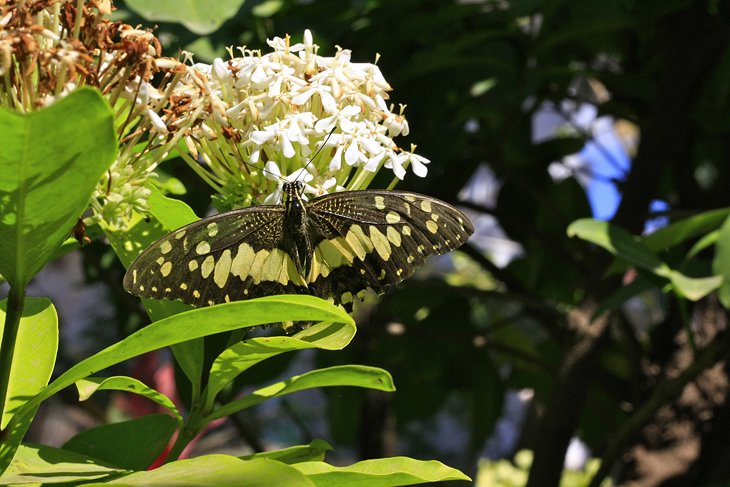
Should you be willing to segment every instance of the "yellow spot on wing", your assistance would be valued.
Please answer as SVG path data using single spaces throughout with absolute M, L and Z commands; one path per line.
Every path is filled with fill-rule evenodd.
M 181 230 L 177 232 L 176 232 L 174 236 L 174 238 L 178 239 L 178 240 L 182 238 L 185 234 L 186 232 L 185 230 Z
M 230 249 L 226 249 L 221 255 L 218 259 L 215 265 L 213 276 L 213 281 L 217 284 L 219 288 L 223 288 L 227 281 L 231 267 L 232 262 Z
M 188 264 L 188 267 L 191 272 L 195 271 L 198 267 L 198 262 L 194 260 L 190 260 Z
M 201 255 L 208 254 L 210 251 L 210 246 L 208 242 L 206 241 L 200 241 L 197 246 L 195 250 L 197 254 Z
M 432 211 L 432 207 L 431 202 L 427 200 L 423 200 L 420 205 L 421 209 L 425 212 L 431 213 L 430 212 Z
M 261 280 L 281 282 L 282 276 L 282 271 L 284 268 L 284 252 L 279 249 L 273 249 L 264 263 L 261 272 Z M 286 284 L 289 280 L 282 282 L 282 284 Z
M 385 204 L 384 197 L 382 196 L 375 196 L 374 200 L 375 204 L 375 207 L 380 210 L 382 210 L 385 208 Z
M 262 279 L 262 272 L 265 261 L 268 259 L 270 251 L 263 249 L 256 252 L 254 257 L 249 273 L 253 278 L 255 284 L 259 284 Z
M 208 231 L 208 235 L 209 237 L 213 237 L 217 235 L 218 231 L 218 226 L 216 222 L 210 222 L 206 227 Z
M 207 278 L 213 272 L 215 265 L 215 260 L 212 255 L 208 255 L 204 260 L 201 265 L 201 273 L 203 278 Z
M 386 220 L 387 222 L 392 224 L 396 223 L 400 221 L 400 216 L 397 212 L 393 211 L 391 211 L 386 214 Z
M 349 229 L 345 239 L 354 253 L 360 260 L 364 260 L 366 255 L 373 249 L 373 242 L 364 232 L 360 225 L 353 224 Z
M 170 273 L 172 269 L 172 262 L 168 261 L 167 260 L 160 268 L 160 272 L 163 277 L 167 277 Z
M 394 227 L 387 227 L 386 232 L 387 237 L 390 243 L 399 248 L 402 242 L 400 232 Z
M 438 232 L 438 224 L 431 220 L 429 220 L 426 222 L 426 226 L 430 232 L 435 234 L 436 233 Z
M 159 248 L 162 254 L 166 254 L 170 252 L 172 249 L 172 244 L 167 240 L 161 243 Z
M 370 238 L 372 242 L 375 249 L 383 260 L 389 260 L 391 253 L 391 249 L 390 244 L 387 238 L 378 228 L 374 226 L 370 226 L 369 230 L 370 232 Z
M 244 281 L 248 276 L 255 254 L 252 247 L 246 243 L 241 243 L 239 246 L 238 251 L 232 261 L 231 268 L 231 274 L 239 277 Z

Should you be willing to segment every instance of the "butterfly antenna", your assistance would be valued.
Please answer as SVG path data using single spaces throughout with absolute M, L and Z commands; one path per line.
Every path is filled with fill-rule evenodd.
M 337 127 L 333 127 L 327 135 L 320 146 L 315 153 L 309 160 L 305 166 L 303 167 L 304 171 L 302 171 L 299 177 L 301 177 L 306 171 L 306 170 L 313 161 L 317 156 L 323 149 L 325 146 L 327 142 L 334 132 L 336 128 Z

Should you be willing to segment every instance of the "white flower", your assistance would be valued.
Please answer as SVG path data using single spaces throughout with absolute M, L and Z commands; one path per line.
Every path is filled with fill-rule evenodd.
M 277 164 L 273 161 L 268 161 L 265 166 L 265 177 L 270 180 L 278 182 L 275 190 L 264 199 L 263 204 L 279 204 L 282 202 L 283 190 L 283 185 L 288 182 L 291 183 L 298 181 L 304 182 L 305 186 L 304 191 L 316 195 L 318 190 L 308 184 L 306 184 L 314 178 L 305 168 L 298 169 L 287 176 L 283 177 Z

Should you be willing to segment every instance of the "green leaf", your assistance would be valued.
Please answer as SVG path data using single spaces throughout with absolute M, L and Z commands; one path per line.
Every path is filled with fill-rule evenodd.
M 312 348 L 317 348 L 327 350 L 339 350 L 349 344 L 355 333 L 355 329 L 341 323 L 332 323 L 324 322 L 309 327 L 293 337 L 286 337 L 282 336 L 255 338 L 239 342 L 224 351 L 214 360 L 210 371 L 206 397 L 206 407 L 211 408 L 218 393 L 237 376 L 252 366 L 262 361 L 282 353 Z
M 9 424 L 4 441 L 0 442 L 0 470 L 4 470 L 28 428 L 33 414 L 42 401 L 63 389 L 110 366 L 150 351 L 174 344 L 212 334 L 236 329 L 286 321 L 333 321 L 355 326 L 353 319 L 342 310 L 318 298 L 307 295 L 278 295 L 251 300 L 228 303 L 184 312 L 156 322 L 136 332 L 123 340 L 80 362 L 59 377 L 16 412 Z
M 181 200 L 168 197 L 164 195 L 155 186 L 148 186 L 151 192 L 148 199 L 148 214 L 170 232 L 200 219 L 189 206 Z
M 674 287 L 687 299 L 694 301 L 698 301 L 722 285 L 723 281 L 723 276 L 713 276 L 701 278 L 694 278 L 686 276 L 677 271 L 672 270 L 669 275 L 669 278 Z
M 32 445 L 28 444 L 19 446 L 14 459 L 5 473 L 0 479 L 0 485 L 28 484 L 53 483 L 66 481 L 71 482 L 98 479 L 127 472 L 126 470 L 109 465 L 103 462 L 85 455 L 65 450 L 42 445 Z
M 725 308 L 730 308 L 730 217 L 727 217 L 720 230 L 716 246 L 716 251 L 712 266 L 714 273 L 724 278 L 718 292 L 718 296 L 720 301 Z
M 326 452 L 333 450 L 332 446 L 324 440 L 319 439 L 315 439 L 307 445 L 298 445 L 278 450 L 258 453 L 240 458 L 247 460 L 259 458 L 265 458 L 278 461 L 289 465 L 297 463 L 315 461 L 323 461 Z
M 129 392 L 143 396 L 162 406 L 172 413 L 175 419 L 182 424 L 182 416 L 172 401 L 165 395 L 149 387 L 140 381 L 131 377 L 121 376 L 113 376 L 108 378 L 98 377 L 91 377 L 77 381 L 76 386 L 79 392 L 79 401 L 85 401 L 98 390 L 116 390 Z
M 236 15 L 243 4 L 245 0 L 218 0 L 214 2 L 201 2 L 197 0 L 158 0 L 154 3 L 143 0 L 128 0 L 124 3 L 132 10 L 149 21 L 173 22 L 182 24 L 193 33 L 200 35 L 205 35 L 215 32 L 226 21 Z
M 699 278 L 689 277 L 671 268 L 663 262 L 637 237 L 615 225 L 608 222 L 589 219 L 582 219 L 574 222 L 569 226 L 567 232 L 570 237 L 575 236 L 600 246 L 632 265 L 669 280 L 677 291 L 690 300 L 695 301 L 700 299 L 719 287 L 722 282 L 722 277 L 716 276 Z
M 224 417 L 258 404 L 268 399 L 307 389 L 336 386 L 354 386 L 391 392 L 395 390 L 392 378 L 388 372 L 379 368 L 357 365 L 344 365 L 315 370 L 298 376 L 294 376 L 288 379 L 257 390 L 242 398 L 233 401 L 219 408 L 203 420 L 207 423 L 215 419 Z
M 162 453 L 167 446 L 178 426 L 178 422 L 172 417 L 166 414 L 152 414 L 135 419 L 93 427 L 76 435 L 63 445 L 63 449 L 90 456 L 116 466 L 130 470 L 143 470 L 150 466 Z
M 708 233 L 719 228 L 730 214 L 730 209 L 725 208 L 723 209 L 709 211 L 677 221 L 667 226 L 657 230 L 643 238 L 645 245 L 651 250 L 655 252 L 671 248 L 685 241 Z
M 640 239 L 619 227 L 608 222 L 591 219 L 580 219 L 568 226 L 567 233 L 569 237 L 577 237 L 600 246 L 614 255 L 621 258 L 630 264 L 668 278 L 669 269 Z
M 436 461 L 422 461 L 404 457 L 393 457 L 382 459 L 367 460 L 345 467 L 336 467 L 323 462 L 308 462 L 295 464 L 292 466 L 303 473 L 319 487 L 358 487 L 364 485 L 371 487 L 384 487 L 410 485 L 421 483 L 455 480 L 471 481 L 471 479 L 461 472 Z
M 58 318 L 54 307 L 50 300 L 43 298 L 26 298 L 17 335 L 8 387 L 8 391 L 4 415 L 0 424 L 1 428 L 5 428 L 13 414 L 24 404 L 46 386 L 54 368 L 58 346 Z M 0 323 L 5 323 L 7 300 L 2 300 L 0 304 Z M 3 335 L 3 327 L 0 325 L 0 342 Z
M 3 143 L 0 156 L 0 272 L 13 287 L 22 288 L 52 256 L 68 236 L 77 220 L 87 207 L 91 195 L 101 176 L 114 159 L 116 142 L 110 109 L 99 93 L 90 89 L 79 89 L 46 109 L 22 115 L 0 108 L 0 139 Z
M 251 487 L 276 485 L 278 487 L 306 487 L 315 485 L 295 468 L 276 461 L 265 459 L 243 460 L 230 456 L 217 454 L 172 462 L 150 471 L 137 472 L 103 483 L 84 484 L 90 487 L 136 487 L 159 486 L 174 487 L 178 486 L 201 487 L 241 486 Z

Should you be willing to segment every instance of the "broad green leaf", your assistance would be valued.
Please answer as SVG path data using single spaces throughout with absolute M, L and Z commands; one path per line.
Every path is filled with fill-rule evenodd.
M 87 207 L 91 195 L 101 176 L 113 160 L 116 148 L 116 139 L 113 129 L 111 110 L 99 93 L 90 89 L 79 89 L 46 109 L 23 115 L 0 108 L 0 139 L 3 143 L 0 155 L 0 273 L 15 287 L 22 288 L 53 255 L 68 236 L 77 220 Z
M 447 466 L 437 461 L 422 461 L 404 457 L 393 457 L 381 459 L 365 460 L 346 467 L 336 467 L 323 462 L 308 462 L 295 464 L 292 466 L 303 473 L 319 487 L 357 487 L 365 485 L 369 487 L 385 487 L 409 485 L 430 482 L 436 482 L 454 480 L 470 481 L 471 479 L 460 471 Z
M 187 204 L 180 200 L 168 197 L 164 195 L 155 186 L 148 186 L 151 192 L 148 199 L 148 214 L 170 232 L 200 219 Z
M 216 487 L 227 486 L 266 487 L 274 485 L 278 487 L 306 487 L 315 485 L 294 467 L 268 459 L 242 460 L 232 456 L 216 454 L 184 460 L 175 461 L 153 470 L 137 472 L 115 479 L 109 482 L 86 484 L 90 487 L 145 487 L 150 486 L 183 487 Z
M 700 299 L 719 287 L 722 282 L 722 278 L 718 276 L 699 278 L 688 277 L 677 271 L 672 269 L 658 258 L 639 238 L 632 235 L 619 227 L 608 222 L 589 219 L 583 219 L 572 223 L 568 228 L 567 232 L 570 237 L 575 236 L 600 246 L 632 265 L 669 280 L 672 284 L 685 298 L 695 301 Z
M 272 451 L 258 453 L 240 458 L 247 460 L 259 458 L 266 458 L 284 463 L 289 465 L 302 462 L 323 461 L 326 452 L 333 450 L 332 446 L 324 440 L 319 439 L 315 439 L 307 445 L 299 445 Z
M 257 390 L 242 398 L 230 402 L 216 410 L 205 419 L 206 423 L 216 419 L 221 418 L 258 404 L 268 399 L 303 390 L 322 387 L 343 386 L 349 386 L 360 387 L 391 392 L 396 390 L 389 372 L 379 368 L 359 365 L 344 365 L 315 370 L 298 376 L 293 376 L 288 379 Z
M 723 281 L 723 275 L 700 278 L 694 278 L 686 276 L 677 271 L 672 270 L 669 274 L 669 278 L 674 287 L 687 299 L 694 301 L 701 299 L 722 285 Z
M 226 21 L 235 16 L 243 4 L 245 0 L 218 0 L 214 2 L 202 2 L 198 0 L 159 0 L 152 2 L 141 0 L 128 0 L 124 3 L 139 15 L 150 21 L 173 22 L 182 24 L 193 33 L 200 35 L 205 35 L 215 32 Z
M 619 227 L 608 222 L 591 219 L 583 219 L 573 222 L 566 230 L 569 237 L 577 237 L 600 246 L 606 250 L 630 264 L 664 277 L 668 277 L 669 268 L 637 237 Z
M 283 336 L 255 338 L 239 342 L 224 351 L 214 360 L 210 371 L 206 397 L 206 407 L 211 408 L 218 393 L 237 376 L 252 366 L 264 360 L 282 353 L 311 348 L 317 348 L 327 350 L 339 350 L 349 344 L 355 333 L 355 329 L 339 323 L 332 323 L 324 322 L 312 326 L 292 337 Z
M 730 214 L 730 208 L 725 208 L 706 212 L 674 222 L 667 226 L 657 230 L 643 238 L 644 244 L 651 250 L 655 252 L 661 251 L 675 246 L 689 239 L 704 235 L 719 228 Z
M 182 416 L 172 401 L 165 395 L 149 387 L 140 381 L 131 377 L 121 376 L 113 376 L 108 378 L 98 377 L 91 377 L 77 381 L 76 386 L 79 392 L 79 401 L 85 401 L 98 390 L 114 390 L 130 392 L 143 396 L 162 406 L 172 413 L 175 419 L 182 424 Z
M 719 289 L 718 294 L 719 300 L 725 308 L 730 308 L 730 217 L 728 217 L 722 226 L 718 238 L 716 246 L 716 251 L 712 266 L 714 273 L 725 278 Z
M 28 428 L 33 414 L 42 401 L 76 382 L 110 366 L 156 349 L 216 333 L 265 324 L 287 321 L 330 321 L 344 323 L 354 328 L 355 322 L 344 311 L 318 298 L 307 295 L 278 295 L 251 300 L 228 303 L 184 312 L 153 323 L 119 342 L 80 362 L 59 377 L 17 411 L 9 423 L 6 436 L 0 444 L 0 472 L 8 465 L 14 452 Z
M 162 453 L 167 446 L 173 434 L 177 430 L 178 422 L 172 417 L 166 414 L 151 414 L 139 418 L 110 424 L 105 424 L 91 428 L 76 435 L 63 445 L 63 449 L 91 456 L 109 464 L 130 470 L 143 470 L 150 466 Z
M 123 469 L 109 465 L 97 459 L 78 453 L 48 446 L 26 444 L 19 447 L 14 459 L 5 473 L 0 478 L 0 485 L 14 485 L 67 482 L 94 480 L 127 472 Z
M 46 386 L 54 368 L 58 346 L 58 318 L 53 304 L 47 298 L 26 298 L 24 307 L 18 331 L 8 387 L 8 392 L 5 411 L 1 424 L 2 429 L 6 426 L 14 413 L 33 396 Z M 7 299 L 0 302 L 0 324 L 4 323 L 6 314 Z M 3 327 L 0 325 L 0 342 L 3 335 Z

